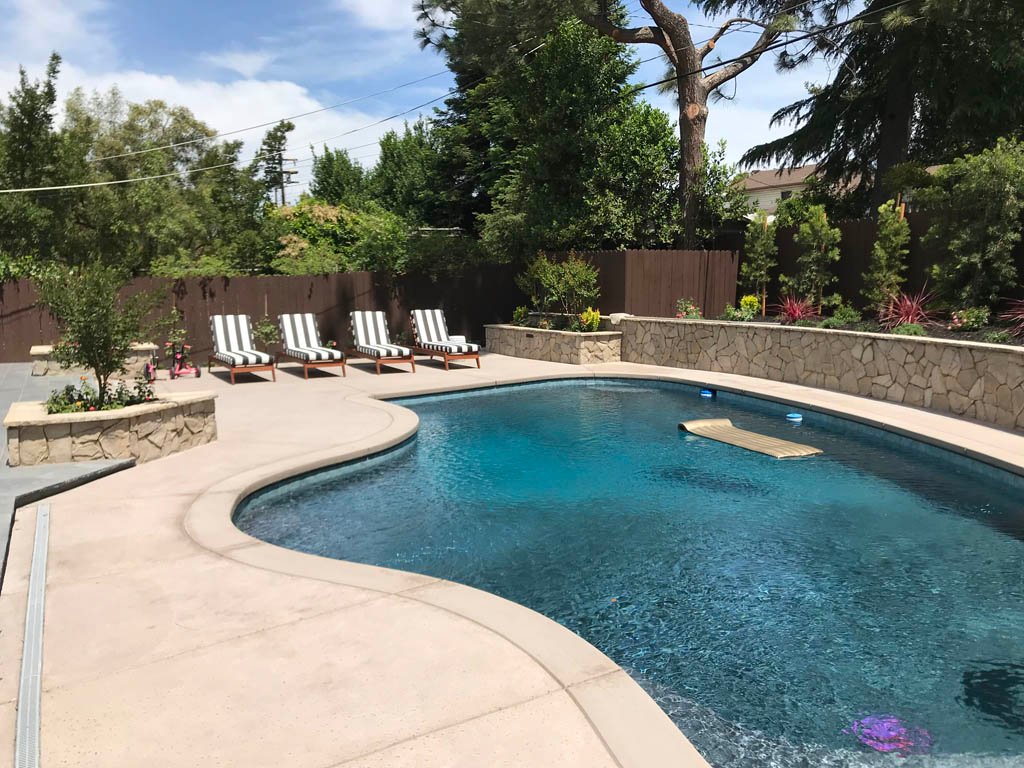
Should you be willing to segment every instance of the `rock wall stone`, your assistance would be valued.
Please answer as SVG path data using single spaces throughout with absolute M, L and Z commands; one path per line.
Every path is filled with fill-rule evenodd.
M 79 368 L 63 368 L 55 361 L 51 359 L 52 346 L 48 345 L 31 346 L 30 353 L 32 360 L 31 376 L 73 375 L 90 375 L 91 371 Z M 143 374 L 146 363 L 150 361 L 152 352 L 158 349 L 155 344 L 146 343 L 132 345 L 132 351 L 126 361 L 126 373 L 122 377 L 128 380 L 137 378 Z
M 517 357 L 578 365 L 619 361 L 620 357 L 622 333 L 618 331 L 612 332 L 579 333 L 539 329 L 509 325 L 485 325 L 486 347 L 489 352 Z
M 1024 348 L 956 341 L 759 324 L 648 318 L 623 318 L 622 361 L 739 374 L 823 388 L 951 413 L 1009 428 L 1024 429 Z
M 42 403 L 15 403 L 5 420 L 10 466 L 90 460 L 135 458 L 140 463 L 165 456 L 213 441 L 217 437 L 214 394 L 192 394 L 165 398 L 153 403 L 97 413 L 47 415 Z

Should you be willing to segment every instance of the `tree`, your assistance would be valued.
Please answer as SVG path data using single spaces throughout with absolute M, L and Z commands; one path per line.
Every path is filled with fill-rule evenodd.
M 936 171 L 933 184 L 915 193 L 915 203 L 933 214 L 933 223 L 925 236 L 925 245 L 941 250 L 945 260 L 933 268 L 933 278 L 943 294 L 965 306 L 993 306 L 1004 292 L 1015 284 L 1017 276 L 1014 260 L 1014 249 L 1021 239 L 1022 216 L 1024 212 L 1024 145 L 1013 140 L 1000 139 L 993 148 L 958 159 Z
M 263 140 L 259 151 L 252 162 L 251 173 L 262 180 L 267 196 L 282 206 L 286 204 L 285 188 L 290 174 L 285 169 L 285 155 L 288 135 L 296 127 L 289 121 L 281 121 L 267 132 Z
M 890 0 L 866 0 L 861 16 L 870 17 L 870 23 L 852 24 L 813 38 L 802 55 L 782 58 L 783 67 L 794 68 L 817 56 L 831 62 L 832 82 L 811 88 L 808 96 L 774 113 L 771 125 L 796 124 L 791 134 L 751 148 L 742 159 L 744 165 L 757 166 L 779 163 L 791 168 L 814 161 L 825 185 L 850 189 L 862 213 L 879 206 L 894 192 L 881 183 L 890 168 L 911 159 L 927 165 L 943 163 L 967 151 L 980 151 L 1008 132 L 1018 134 L 1024 121 L 1024 5 L 1020 1 L 987 3 L 970 0 L 915 0 L 894 9 Z M 811 31 L 833 22 L 850 4 L 849 0 L 831 0 L 815 5 L 817 15 Z
M 741 221 L 752 209 L 745 193 L 739 183 L 743 177 L 738 171 L 736 166 L 725 162 L 726 143 L 723 139 L 714 150 L 704 145 L 702 162 L 695 177 L 695 232 L 698 244 L 705 244 L 721 231 L 723 224 L 732 221 Z
M 801 296 L 815 300 L 819 314 L 823 311 L 824 289 L 836 280 L 830 269 L 830 265 L 838 261 L 840 257 L 839 243 L 841 239 L 841 230 L 830 226 L 827 214 L 822 205 L 809 206 L 805 219 L 800 224 L 794 239 L 801 250 L 797 260 L 798 274 L 789 283 Z
M 313 164 L 309 192 L 314 197 L 334 205 L 343 203 L 350 206 L 355 205 L 365 196 L 367 183 L 366 174 L 362 166 L 352 160 L 345 149 L 329 149 L 325 146 L 321 155 L 317 155 L 313 149 Z
M 406 124 L 401 135 L 394 131 L 389 131 L 379 140 L 380 154 L 377 163 L 368 175 L 367 188 L 369 195 L 387 209 L 415 223 L 436 225 L 438 204 L 435 170 L 439 152 L 429 122 L 419 118 L 412 126 Z
M 108 396 L 108 384 L 113 375 L 125 372 L 125 362 L 133 344 L 143 336 L 143 319 L 159 304 L 155 294 L 141 293 L 126 296 L 121 294 L 125 281 L 123 273 L 106 265 L 95 263 L 82 268 L 53 269 L 42 276 L 36 283 L 41 302 L 47 306 L 56 319 L 61 332 L 61 341 L 54 347 L 54 355 L 63 367 L 82 366 L 93 370 L 98 390 L 98 408 L 102 408 Z
M 744 261 L 741 267 L 741 280 L 744 288 L 753 292 L 760 297 L 762 318 L 766 316 L 766 306 L 767 288 L 771 278 L 771 272 L 777 265 L 778 247 L 776 243 L 776 226 L 774 222 L 770 223 L 766 212 L 758 210 L 750 222 L 746 230 L 744 251 Z
M 909 224 L 906 220 L 901 208 L 891 199 L 878 208 L 878 230 L 876 240 L 873 246 L 868 272 L 863 275 L 865 282 L 863 295 L 872 307 L 881 310 L 890 299 L 898 294 L 903 283 L 906 266 L 905 259 L 909 251 L 909 244 L 911 236 Z
M 672 190 L 675 144 L 666 118 L 628 93 L 627 79 L 636 66 L 615 43 L 579 23 L 567 22 L 545 40 L 545 46 L 527 61 L 508 66 L 476 86 L 466 100 L 469 130 L 483 137 L 489 164 L 478 179 L 491 202 L 491 209 L 476 216 L 485 250 L 505 262 L 529 257 L 542 249 L 556 250 L 650 246 L 671 241 L 674 205 Z

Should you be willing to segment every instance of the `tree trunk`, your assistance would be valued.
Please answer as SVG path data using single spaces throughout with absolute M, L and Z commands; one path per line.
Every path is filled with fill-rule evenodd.
M 679 127 L 679 177 L 678 196 L 682 226 L 676 245 L 685 248 L 694 248 L 698 246 L 697 237 L 697 185 L 703 169 L 703 149 L 708 111 L 707 104 L 708 93 L 697 76 L 683 76 L 678 74 L 693 70 L 697 66 L 689 66 L 683 58 L 677 66 L 678 119 Z
M 915 100 L 915 89 L 910 77 L 910 68 L 904 65 L 906 56 L 899 52 L 890 66 L 888 82 L 886 87 L 885 106 L 880 120 L 878 153 L 876 161 L 876 170 L 872 194 L 872 213 L 897 192 L 885 190 L 884 176 L 891 168 L 907 159 L 913 123 Z M 912 52 L 916 52 L 914 46 L 908 45 Z

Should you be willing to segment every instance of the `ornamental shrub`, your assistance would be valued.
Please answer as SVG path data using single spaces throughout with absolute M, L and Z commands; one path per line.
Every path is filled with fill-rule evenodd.
M 777 265 L 776 222 L 769 223 L 767 213 L 759 210 L 747 226 L 745 237 L 745 254 L 740 273 L 741 285 L 757 294 L 754 298 L 759 301 L 755 312 L 759 312 L 763 318 L 766 313 L 766 301 L 767 287 L 771 277 L 771 272 Z
M 525 326 L 529 319 L 530 308 L 526 306 L 518 306 L 513 310 L 512 319 L 512 324 L 521 326 Z
M 984 342 L 994 344 L 1008 344 L 1012 342 L 1013 338 L 1011 334 L 1007 331 L 993 331 L 986 334 L 983 339 Z
M 917 323 L 905 323 L 891 328 L 888 332 L 895 335 L 914 336 L 928 336 L 926 329 L 921 325 Z
M 954 311 L 947 329 L 955 331 L 974 331 L 979 329 L 988 324 L 990 317 L 990 310 L 986 307 L 969 307 Z
M 571 316 L 579 315 L 583 310 L 596 302 L 600 294 L 598 284 L 599 270 L 572 252 L 565 260 L 555 261 L 540 253 L 516 279 L 516 284 L 530 299 L 534 309 L 542 313 L 556 311 Z
M 745 295 L 741 297 L 739 304 L 738 311 L 744 320 L 751 320 L 760 313 L 763 315 L 763 301 L 754 295 Z
M 834 308 L 832 316 L 826 319 L 821 323 L 821 327 L 826 328 L 842 328 L 855 325 L 862 320 L 862 313 L 850 305 L 841 302 Z
M 701 319 L 702 316 L 700 307 L 691 298 L 679 298 L 676 303 L 676 319 Z
M 280 335 L 278 326 L 269 316 L 265 316 L 253 323 L 252 330 L 253 339 L 266 350 L 272 345 L 280 342 Z
M 588 307 L 579 315 L 579 323 L 581 332 L 595 332 L 599 329 L 601 318 L 599 310 Z
M 932 276 L 941 294 L 960 304 L 970 306 L 992 306 L 1016 281 L 1017 275 L 1014 260 L 1014 249 L 1021 238 L 1021 221 L 1024 214 L 1024 145 L 1014 140 L 1000 139 L 994 147 L 975 155 L 966 155 L 938 169 L 932 185 L 916 192 L 915 203 L 932 214 L 932 222 L 924 241 L 926 245 L 940 250 L 946 257 L 933 268 Z
M 865 287 L 862 294 L 872 307 L 880 310 L 891 296 L 898 294 L 904 281 L 904 275 L 911 234 L 909 224 L 893 199 L 878 208 L 879 216 L 877 237 L 872 249 L 868 272 L 864 273 Z

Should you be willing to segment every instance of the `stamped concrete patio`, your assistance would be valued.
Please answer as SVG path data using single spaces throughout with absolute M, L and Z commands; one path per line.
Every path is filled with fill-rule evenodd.
M 701 766 L 704 762 L 666 716 L 621 669 L 577 636 L 528 609 L 476 590 L 436 579 L 290 552 L 250 538 L 230 525 L 230 512 L 240 496 L 271 481 L 394 445 L 416 432 L 415 414 L 375 398 L 570 376 L 620 375 L 692 381 L 846 413 L 1024 470 L 1024 435 L 871 400 L 745 377 L 622 364 L 580 367 L 487 355 L 481 369 L 420 362 L 414 375 L 405 370 L 374 376 L 370 364 L 352 364 L 348 377 L 279 372 L 277 384 L 252 375 L 232 388 L 216 376 L 160 384 L 160 391 L 213 389 L 216 393 L 219 441 L 110 476 L 50 499 L 51 519 L 44 641 L 41 748 L 43 766 L 351 766 L 621 766 Z M 35 507 L 18 510 L 0 605 L 0 739 L 4 744 L 0 765 L 12 765 L 16 698 Z

